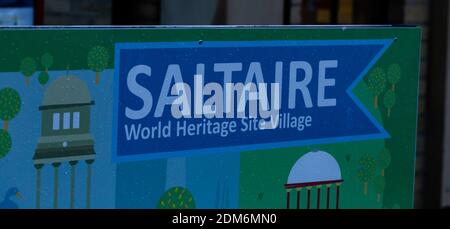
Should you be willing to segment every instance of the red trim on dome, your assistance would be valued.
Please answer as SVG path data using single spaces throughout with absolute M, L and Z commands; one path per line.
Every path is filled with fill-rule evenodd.
M 345 180 L 339 179 L 341 180 L 337 180 L 321 181 L 313 182 L 297 183 L 285 184 L 285 189 L 297 188 L 304 187 L 313 186 L 329 184 L 337 183 L 341 183 Z

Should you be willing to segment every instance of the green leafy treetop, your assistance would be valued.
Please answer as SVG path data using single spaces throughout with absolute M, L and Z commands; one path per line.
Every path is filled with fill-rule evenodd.
M 377 202 L 380 202 L 381 198 L 381 193 L 384 191 L 385 187 L 385 178 L 382 176 L 377 176 L 374 180 L 374 184 L 373 182 L 375 192 L 377 193 Z
M 47 74 L 49 69 L 53 64 L 53 56 L 49 53 L 44 53 L 41 57 L 41 63 L 44 68 L 44 69 Z
M 49 74 L 47 72 L 43 71 L 44 72 L 40 72 L 38 78 L 39 83 L 43 86 L 48 82 L 49 78 Z
M 12 119 L 19 113 L 21 106 L 21 99 L 19 93 L 15 90 L 11 88 L 8 87 L 1 90 L 0 91 L 0 117 L 4 122 L 4 128 L 7 132 L 8 128 L 8 121 Z
M 395 92 L 391 90 L 389 90 L 385 93 L 383 101 L 385 108 L 386 106 L 387 112 L 387 116 L 390 117 L 392 108 L 393 108 L 396 102 Z
M 379 95 L 381 95 L 385 89 L 386 85 L 386 75 L 383 69 L 379 67 L 375 67 L 370 73 L 367 81 L 369 89 L 371 90 L 374 96 L 374 107 L 378 109 L 378 99 Z
M 401 77 L 401 68 L 399 64 L 391 64 L 388 68 L 387 74 L 387 78 L 389 82 L 391 85 L 391 90 L 394 91 L 395 91 L 395 87 L 396 85 L 399 81 Z
M 364 185 L 364 194 L 367 195 L 368 191 L 368 182 L 372 179 L 375 174 L 376 166 L 376 162 L 374 158 L 368 154 L 365 154 L 360 158 L 359 163 L 360 168 L 359 168 L 357 176 L 363 181 Z
M 100 72 L 104 70 L 107 67 L 108 63 L 109 56 L 108 52 L 106 48 L 101 46 L 94 46 L 89 52 L 87 57 L 87 61 L 88 67 L 96 73 L 96 78 L 94 83 L 99 84 L 100 78 Z
M 36 69 L 36 62 L 33 58 L 29 57 L 26 57 L 21 61 L 20 68 L 21 73 L 25 76 L 26 85 L 29 85 L 29 78 L 35 73 Z
M 173 187 L 165 192 L 158 202 L 156 208 L 161 209 L 194 209 L 195 207 L 195 202 L 192 195 L 186 188 L 180 187 Z
M 381 169 L 381 176 L 384 176 L 385 174 L 385 169 L 390 165 L 391 161 L 391 155 L 390 151 L 386 148 L 384 148 L 384 149 L 380 151 L 378 161 L 379 161 L 379 165 Z
M 11 148 L 12 144 L 12 141 L 10 136 L 8 132 L 2 129 L 0 129 L 0 158 L 2 158 L 6 156 L 9 152 Z

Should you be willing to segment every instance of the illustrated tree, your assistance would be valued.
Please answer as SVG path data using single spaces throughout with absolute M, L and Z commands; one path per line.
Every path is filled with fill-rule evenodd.
M 347 163 L 350 163 L 351 159 L 351 154 L 348 154 L 345 156 Z
M 0 91 L 0 117 L 4 122 L 4 130 L 8 131 L 8 126 L 9 128 L 8 122 L 14 118 L 19 112 L 21 107 L 21 99 L 19 93 L 15 90 L 11 88 L 8 87 L 1 90 Z
M 387 74 L 387 78 L 389 82 L 391 85 L 391 90 L 394 91 L 395 91 L 396 84 L 398 83 L 401 77 L 401 69 L 399 64 L 391 64 L 388 68 Z
M 11 148 L 12 144 L 12 141 L 10 136 L 8 132 L 2 129 L 0 129 L 0 158 L 2 158 L 6 156 L 9 152 Z
M 369 89 L 372 91 L 374 98 L 374 107 L 378 109 L 378 99 L 385 89 L 386 85 L 386 75 L 383 69 L 379 67 L 375 67 L 371 72 L 368 77 L 367 81 Z
M 25 81 L 27 86 L 28 86 L 30 81 L 30 77 L 35 73 L 36 69 L 36 62 L 33 58 L 29 57 L 26 57 L 21 61 L 20 68 L 21 73 L 25 76 Z
M 384 176 L 385 174 L 385 169 L 390 165 L 391 161 L 391 154 L 389 150 L 385 148 L 379 152 L 378 158 L 378 162 L 381 169 L 381 176 Z
M 262 200 L 264 196 L 264 193 L 263 192 L 259 192 L 258 194 L 258 198 L 257 196 L 258 200 Z
M 100 73 L 107 67 L 109 56 L 108 52 L 106 48 L 101 46 L 94 46 L 89 52 L 87 57 L 87 61 L 88 67 L 96 73 L 95 83 L 98 85 L 100 80 Z
M 48 72 L 44 71 L 43 71 L 39 73 L 38 80 L 40 84 L 44 87 L 45 85 L 49 80 L 49 76 Z
M 194 209 L 195 207 L 195 202 L 192 195 L 186 188 L 180 187 L 173 187 L 165 192 L 158 202 L 156 208 L 161 209 Z
M 351 154 L 346 154 L 345 156 L 345 160 L 347 164 L 347 166 L 343 166 L 341 171 L 344 177 L 350 176 L 352 172 L 353 171 L 349 168 L 351 168 L 353 163 L 352 162 L 352 158 Z
M 381 192 L 382 194 L 385 188 L 385 178 L 382 176 L 377 176 L 374 180 L 373 184 L 374 189 L 377 194 L 377 202 L 379 203 L 381 200 Z
M 360 168 L 359 166 L 358 174 L 357 174 L 360 179 L 364 184 L 364 195 L 367 195 L 368 191 L 368 185 L 369 181 L 371 181 L 375 173 L 376 166 L 376 162 L 374 158 L 368 154 L 365 154 L 360 158 L 359 163 Z
M 392 108 L 393 108 L 396 102 L 396 99 L 395 92 L 391 90 L 389 90 L 384 94 L 384 98 L 383 101 L 384 105 L 387 110 L 387 117 L 390 117 Z
M 44 68 L 45 74 L 46 72 L 48 76 L 49 67 L 50 68 L 53 64 L 53 56 L 49 53 L 44 53 L 41 57 L 41 63 Z

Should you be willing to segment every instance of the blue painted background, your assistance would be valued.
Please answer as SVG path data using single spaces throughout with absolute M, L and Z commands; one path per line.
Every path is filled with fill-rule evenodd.
M 210 42 L 201 44 L 190 42 L 158 43 L 128 43 L 116 45 L 116 75 L 115 110 L 113 143 L 117 146 L 113 155 L 118 161 L 193 155 L 204 153 L 258 149 L 273 147 L 325 143 L 383 138 L 388 136 L 384 130 L 352 94 L 351 90 L 361 79 L 392 42 L 391 40 L 334 40 L 330 41 L 277 41 L 255 42 Z M 289 112 L 293 116 L 312 115 L 312 126 L 301 131 L 294 128 L 278 129 L 253 132 L 236 132 L 224 137 L 217 135 L 183 136 L 177 137 L 174 133 L 176 119 L 171 116 L 170 106 L 166 106 L 162 118 L 153 117 L 168 64 L 180 64 L 184 82 L 190 85 L 193 94 L 193 76 L 196 72 L 196 63 L 205 63 L 205 83 L 216 82 L 223 85 L 223 73 L 213 71 L 213 63 L 243 63 L 243 71 L 233 73 L 233 83 L 244 82 L 247 75 L 248 66 L 252 62 L 260 62 L 266 84 L 274 82 L 276 61 L 283 61 L 283 76 L 281 113 Z M 301 93 L 297 91 L 296 109 L 288 109 L 289 61 L 307 61 L 313 67 L 313 78 L 308 86 L 314 106 L 305 109 Z M 150 115 L 140 120 L 130 120 L 125 115 L 125 107 L 137 110 L 142 107 L 142 100 L 127 89 L 127 75 L 130 69 L 137 65 L 149 65 L 152 72 L 150 77 L 137 77 L 137 81 L 153 94 L 153 104 Z M 172 137 L 141 140 L 126 141 L 124 126 L 131 124 L 147 126 L 155 126 L 160 121 L 165 122 L 172 120 Z M 326 88 L 326 98 L 336 98 L 337 103 L 335 107 L 317 107 L 318 65 L 320 60 L 339 60 L 338 68 L 327 70 L 327 78 L 336 78 L 336 86 Z M 192 123 L 201 123 L 204 119 L 182 119 Z M 214 121 L 228 121 L 233 120 L 239 123 L 239 119 L 214 119 Z M 303 80 L 303 71 L 298 70 L 298 81 Z M 191 111 L 194 106 L 191 102 Z

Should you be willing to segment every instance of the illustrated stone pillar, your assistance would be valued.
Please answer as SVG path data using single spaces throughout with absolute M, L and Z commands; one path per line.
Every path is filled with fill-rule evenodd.
M 71 167 L 71 171 L 70 188 L 70 208 L 73 209 L 74 207 L 74 202 L 75 202 L 74 198 L 75 190 L 75 186 L 76 168 L 76 164 L 79 162 L 77 161 L 70 161 L 69 163 Z
M 330 205 L 330 189 L 331 185 L 329 184 L 326 185 L 327 190 L 326 201 L 326 209 L 329 209 Z
M 58 174 L 59 166 L 62 164 L 58 162 L 55 163 L 52 163 L 52 165 L 54 168 L 54 191 L 53 206 L 56 210 L 58 207 Z
M 295 189 L 297 190 L 297 209 L 300 209 L 300 202 L 301 194 L 300 196 L 301 192 L 301 188 L 300 188 Z
M 339 209 L 339 195 L 340 187 L 340 183 L 337 183 L 336 186 L 336 209 Z
M 95 160 L 86 160 L 87 168 L 87 172 L 86 189 L 86 208 L 89 209 L 90 207 L 90 201 L 91 183 L 92 169 L 92 165 L 94 161 Z
M 320 209 L 320 199 L 321 195 L 320 197 L 321 191 L 321 185 L 317 185 L 319 186 L 316 186 L 317 190 L 317 201 L 316 208 L 319 209 Z
M 311 188 L 313 187 L 309 186 L 307 188 L 307 209 L 310 209 L 310 204 L 311 190 Z
M 287 209 L 291 208 L 290 207 L 290 189 L 288 189 L 286 190 L 287 194 L 286 192 L 287 198 L 287 204 L 286 202 L 287 206 Z
M 36 208 L 39 209 L 40 209 L 40 202 L 41 184 L 41 173 L 42 167 L 45 165 L 41 164 L 35 164 L 34 166 L 36 170 Z

